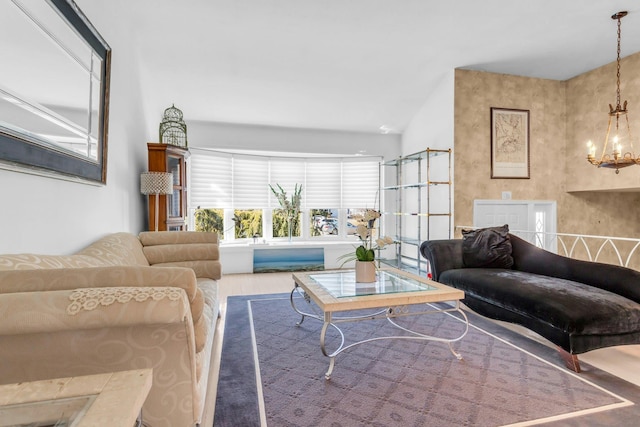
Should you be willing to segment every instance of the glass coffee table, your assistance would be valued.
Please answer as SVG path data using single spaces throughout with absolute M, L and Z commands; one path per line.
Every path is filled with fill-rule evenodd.
M 412 339 L 438 341 L 447 343 L 452 354 L 458 359 L 462 359 L 461 355 L 453 349 L 452 344 L 465 336 L 469 327 L 467 316 L 459 306 L 465 292 L 398 269 L 389 268 L 378 270 L 375 283 L 356 283 L 354 270 L 342 270 L 319 272 L 298 272 L 291 274 L 295 284 L 290 296 L 291 306 L 301 317 L 298 326 L 308 317 L 322 321 L 323 325 L 320 334 L 320 347 L 323 355 L 330 358 L 329 367 L 324 378 L 330 379 L 335 363 L 335 357 L 342 352 L 354 346 L 377 340 L 390 339 Z M 464 323 L 464 330 L 459 337 L 444 338 L 423 334 L 401 326 L 394 319 L 401 317 L 452 312 L 460 312 Z M 405 332 L 406 334 L 371 338 L 345 345 L 344 332 L 338 327 L 340 323 L 375 319 L 386 319 L 394 326 Z M 335 350 L 329 351 L 325 344 L 326 334 L 330 326 L 339 333 L 340 343 Z M 304 298 L 306 311 L 296 304 L 296 294 Z M 453 302 L 453 305 L 437 306 L 431 303 Z M 337 312 L 354 312 L 347 315 L 336 315 Z M 424 305 L 416 309 L 410 310 L 409 306 Z

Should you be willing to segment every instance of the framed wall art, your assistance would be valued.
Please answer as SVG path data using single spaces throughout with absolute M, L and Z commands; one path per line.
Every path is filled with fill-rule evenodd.
M 530 179 L 529 110 L 522 110 L 491 107 L 491 179 L 498 179 L 503 178 Z

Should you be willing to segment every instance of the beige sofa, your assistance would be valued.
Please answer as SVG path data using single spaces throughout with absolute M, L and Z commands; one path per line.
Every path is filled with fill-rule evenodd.
M 210 233 L 185 232 L 145 232 L 137 236 L 127 233 L 112 234 L 100 239 L 76 254 L 67 256 L 26 254 L 0 255 L 0 384 L 145 368 L 153 368 L 153 385 L 143 408 L 143 419 L 146 425 L 171 427 L 192 426 L 199 423 L 203 415 L 215 328 L 218 315 L 217 282 L 221 275 L 217 234 Z

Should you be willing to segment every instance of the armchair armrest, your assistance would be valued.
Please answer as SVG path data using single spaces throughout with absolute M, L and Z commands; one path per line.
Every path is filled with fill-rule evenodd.
M 438 280 L 440 274 L 447 270 L 454 269 L 463 268 L 462 239 L 449 239 L 445 240 L 434 240 L 426 241 L 421 244 L 420 251 L 423 257 L 429 261 L 433 280 Z

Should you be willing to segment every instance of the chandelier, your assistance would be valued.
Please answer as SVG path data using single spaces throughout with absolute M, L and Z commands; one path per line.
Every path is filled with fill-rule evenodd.
M 640 156 L 636 157 L 634 152 L 627 112 L 627 100 L 621 106 L 620 87 L 620 52 L 621 30 L 621 19 L 629 13 L 626 11 L 621 11 L 611 16 L 612 19 L 617 20 L 617 71 L 616 94 L 616 104 L 615 108 L 609 103 L 610 110 L 607 130 L 602 153 L 599 159 L 595 158 L 596 152 L 596 146 L 590 140 L 587 144 L 588 150 L 587 160 L 592 164 L 599 167 L 610 168 L 615 168 L 618 175 L 619 169 L 636 164 L 640 165 Z M 611 141 L 611 153 L 606 152 Z

